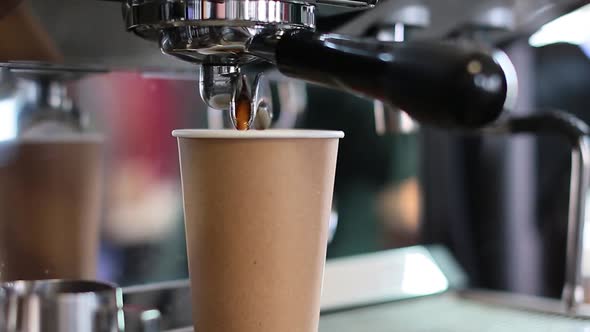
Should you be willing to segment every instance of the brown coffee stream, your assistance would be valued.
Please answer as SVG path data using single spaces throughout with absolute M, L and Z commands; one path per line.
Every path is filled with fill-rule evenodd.
M 235 125 L 236 129 L 241 130 L 246 130 L 250 129 L 250 122 L 252 115 L 251 101 L 248 95 L 246 85 L 247 84 L 243 84 L 242 90 L 236 102 L 235 119 Z

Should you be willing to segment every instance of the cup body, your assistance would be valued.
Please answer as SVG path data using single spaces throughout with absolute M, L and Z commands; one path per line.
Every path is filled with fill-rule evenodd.
M 339 138 L 343 136 L 342 132 L 293 130 L 239 131 L 227 131 L 179 130 L 173 133 L 178 139 L 182 177 L 186 234 L 195 328 L 201 332 L 316 332 L 318 328 L 320 298 Z

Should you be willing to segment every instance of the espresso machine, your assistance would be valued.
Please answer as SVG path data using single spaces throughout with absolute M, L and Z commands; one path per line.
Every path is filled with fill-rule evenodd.
M 270 79 L 286 80 L 293 78 L 342 90 L 375 100 L 376 129 L 381 133 L 412 131 L 425 126 L 460 132 L 465 135 L 506 135 L 520 133 L 547 133 L 568 138 L 572 148 L 572 165 L 566 281 L 562 301 L 470 289 L 464 273 L 447 250 L 439 246 L 419 246 L 332 260 L 327 263 L 322 302 L 321 331 L 383 331 L 400 327 L 412 331 L 437 329 L 467 331 L 493 326 L 501 330 L 532 329 L 547 323 L 568 331 L 585 330 L 590 324 L 590 312 L 582 303 L 581 260 L 584 208 L 582 202 L 588 187 L 588 127 L 563 112 L 524 117 L 511 111 L 517 107 L 517 73 L 509 55 L 499 49 L 515 39 L 529 35 L 551 20 L 585 5 L 587 1 L 573 0 L 504 1 L 493 0 L 474 3 L 465 1 L 345 0 L 287 1 L 283 0 L 68 0 L 64 1 L 32 1 L 31 5 L 47 34 L 54 39 L 64 56 L 42 61 L 26 56 L 4 59 L 0 63 L 0 97 L 20 91 L 39 91 L 28 95 L 41 99 L 43 107 L 19 109 L 17 118 L 20 125 L 8 139 L 23 136 L 36 124 L 51 119 L 81 132 L 87 127 L 84 114 L 68 96 L 68 83 L 87 76 L 116 71 L 138 71 L 148 76 L 196 79 L 196 89 L 208 108 L 226 113 L 236 129 L 263 129 L 272 127 L 274 119 L 272 96 L 266 87 Z M 160 310 L 162 330 L 191 330 L 190 303 L 187 280 L 123 288 L 124 303 Z

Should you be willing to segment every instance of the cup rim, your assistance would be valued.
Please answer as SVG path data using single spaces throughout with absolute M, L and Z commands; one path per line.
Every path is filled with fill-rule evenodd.
M 205 138 L 228 139 L 306 139 L 313 138 L 317 139 L 330 138 L 334 138 L 338 139 L 344 137 L 344 132 L 340 131 L 326 130 L 284 129 L 251 130 L 243 131 L 232 129 L 178 129 L 172 131 L 172 136 L 179 138 Z

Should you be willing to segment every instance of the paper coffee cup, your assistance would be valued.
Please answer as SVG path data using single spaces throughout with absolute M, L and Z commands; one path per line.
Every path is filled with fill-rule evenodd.
M 343 133 L 334 131 L 290 130 L 241 131 L 229 130 L 175 130 L 172 134 L 178 138 L 184 201 L 185 222 L 193 305 L 193 320 L 199 332 L 316 332 L 318 328 L 320 297 L 339 139 L 343 137 Z

